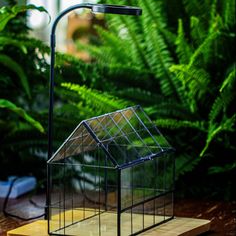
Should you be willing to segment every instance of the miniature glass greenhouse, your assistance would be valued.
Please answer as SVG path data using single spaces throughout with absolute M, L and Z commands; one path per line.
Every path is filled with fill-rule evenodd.
M 48 220 L 49 234 L 58 235 L 83 235 L 116 236 L 135 235 L 173 218 L 174 159 L 172 154 L 173 149 L 148 117 L 140 106 L 135 106 L 86 120 L 81 122 L 48 162 L 50 173 L 49 187 L 50 191 L 49 202 L 49 216 Z

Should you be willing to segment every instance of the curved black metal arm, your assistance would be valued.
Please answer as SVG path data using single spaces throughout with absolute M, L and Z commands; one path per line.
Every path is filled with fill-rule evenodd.
M 57 17 L 53 23 L 51 31 L 50 41 L 51 53 L 50 74 L 50 80 L 49 99 L 50 99 L 49 106 L 49 110 L 48 131 L 48 161 L 51 157 L 53 152 L 53 115 L 54 93 L 54 74 L 55 54 L 56 39 L 55 34 L 57 25 L 61 18 L 68 13 L 76 9 L 83 8 L 87 8 L 92 10 L 92 12 L 96 12 L 114 14 L 130 15 L 134 15 L 138 16 L 142 14 L 142 10 L 141 9 L 137 7 L 125 6 L 114 5 L 102 4 L 97 4 L 86 3 L 82 4 L 78 4 L 70 7 L 60 13 Z
M 87 8 L 91 9 L 92 5 L 93 4 L 86 3 L 88 4 L 79 4 L 68 8 L 60 13 L 57 17 L 53 23 L 51 31 L 50 42 L 51 53 L 50 64 L 50 74 L 49 95 L 49 105 L 48 126 L 48 154 L 47 156 L 48 160 L 49 160 L 53 153 L 53 125 L 54 95 L 54 75 L 55 57 L 56 37 L 55 38 L 56 28 L 61 18 L 70 12 L 76 9 L 83 8 Z M 50 188 L 51 184 L 50 173 L 50 168 L 48 164 L 47 167 L 47 185 L 46 204 L 45 215 L 45 219 L 48 219 L 49 214 L 50 196 Z
M 56 37 L 55 38 L 56 28 L 61 18 L 70 12 L 76 9 L 82 8 L 86 8 L 91 9 L 93 4 L 86 3 L 84 4 L 79 4 L 68 8 L 60 13 L 57 17 L 53 23 L 51 31 L 50 42 L 51 53 L 50 64 L 50 75 L 49 94 L 49 104 L 48 133 L 48 161 L 51 156 L 52 156 L 53 152 L 53 142 L 52 144 L 53 138 L 53 120 L 54 92 L 54 75 L 55 57 Z

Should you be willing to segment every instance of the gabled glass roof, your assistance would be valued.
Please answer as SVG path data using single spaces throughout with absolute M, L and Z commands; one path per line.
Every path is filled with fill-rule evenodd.
M 151 121 L 140 106 L 135 106 L 120 110 L 82 121 L 65 141 L 48 162 L 53 162 L 65 159 L 70 157 L 92 152 L 98 149 L 102 149 L 111 162 L 116 167 L 121 167 L 148 160 L 160 155 L 165 152 L 173 150 L 173 148 L 169 145 L 167 141 L 157 128 Z

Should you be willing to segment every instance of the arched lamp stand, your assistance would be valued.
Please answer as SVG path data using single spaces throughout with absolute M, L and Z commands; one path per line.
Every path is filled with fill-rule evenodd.
M 50 56 L 50 73 L 49 96 L 49 104 L 48 127 L 48 161 L 52 157 L 53 153 L 53 119 L 54 97 L 54 76 L 55 58 L 56 36 L 55 37 L 56 29 L 57 25 L 61 18 L 70 12 L 76 9 L 85 8 L 90 9 L 94 13 L 102 13 L 115 14 L 130 15 L 134 15 L 138 16 L 142 14 L 142 10 L 138 7 L 124 6 L 115 5 L 99 4 L 95 4 L 85 3 L 83 4 L 78 4 L 70 7 L 60 13 L 57 17 L 53 23 L 51 31 L 50 42 L 51 55 Z M 46 200 L 45 219 L 48 219 L 49 214 L 50 196 L 50 188 L 51 184 L 50 177 L 50 169 L 48 164 L 47 166 L 47 187 Z

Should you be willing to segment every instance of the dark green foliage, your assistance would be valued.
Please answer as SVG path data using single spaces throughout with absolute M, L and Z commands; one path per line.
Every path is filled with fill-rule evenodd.
M 0 46 L 0 130 L 1 134 L 0 143 L 0 179 L 3 179 L 10 175 L 27 175 L 32 174 L 41 179 L 45 179 L 46 175 L 47 135 L 48 86 L 49 68 L 47 61 L 49 54 L 49 48 L 40 41 L 29 37 L 27 33 L 26 20 L 26 10 L 36 9 L 42 12 L 46 10 L 41 7 L 36 7 L 32 5 L 12 6 L 11 5 L 0 8 Z M 62 129 L 62 123 L 70 130 L 76 125 L 71 121 L 65 119 L 62 122 L 55 118 L 57 128 L 57 121 Z M 55 146 L 59 145 L 65 137 L 63 132 L 55 134 Z M 66 63 L 64 59 L 62 64 Z
M 194 1 L 186 0 L 180 1 L 139 0 L 128 2 L 132 5 L 139 5 L 143 10 L 143 15 L 139 17 L 129 17 L 117 15 L 106 15 L 108 31 L 100 27 L 96 27 L 99 37 L 100 46 L 94 45 L 86 47 L 100 67 L 108 67 L 109 72 L 103 80 L 110 85 L 109 90 L 105 87 L 93 87 L 104 92 L 108 91 L 115 96 L 131 104 L 136 103 L 143 105 L 148 113 L 156 122 L 159 127 L 164 129 L 169 136 L 170 142 L 177 150 L 176 165 L 177 177 L 190 172 L 196 173 L 194 178 L 199 175 L 196 171 L 200 165 L 204 166 L 204 176 L 215 175 L 220 177 L 222 173 L 226 174 L 225 178 L 230 178 L 235 172 L 235 147 L 233 141 L 233 134 L 235 130 L 235 78 L 235 0 L 225 1 Z M 114 1 L 110 0 L 105 3 L 118 4 L 128 4 L 121 1 Z M 127 77 L 127 67 L 131 68 L 134 73 Z M 233 191 L 227 190 L 227 198 L 232 197 Z M 119 78 L 114 80 L 117 72 L 119 70 Z M 210 176 L 208 184 L 212 184 Z M 141 71 L 143 77 L 139 77 Z M 122 82 L 125 76 L 125 84 Z M 215 191 L 212 195 L 217 195 Z
M 27 37 L 26 17 L 25 13 L 27 9 L 35 9 L 41 11 L 46 11 L 42 8 L 38 8 L 32 5 L 26 7 L 27 6 L 7 6 L 0 8 L 0 44 L 0 109 L 0 128 L 1 132 L 0 157 L 0 178 L 3 179 L 10 175 L 22 175 L 33 174 L 41 178 L 45 164 L 43 151 L 46 146 L 46 125 L 45 121 L 46 117 L 43 112 L 39 104 L 41 102 L 36 100 L 40 92 L 42 98 L 46 98 L 44 88 L 47 82 L 46 77 L 46 73 L 40 74 L 40 70 L 48 71 L 48 66 L 44 58 L 45 54 L 44 50 L 45 46 L 41 48 L 42 43 L 36 40 Z M 43 58 L 40 58 L 37 54 L 37 50 L 42 52 Z M 14 4 L 13 1 L 9 1 L 9 4 Z M 44 104 L 44 109 L 47 107 Z
M 45 180 L 46 176 L 47 142 L 48 102 L 49 66 L 47 61 L 50 53 L 49 47 L 44 44 L 40 41 L 28 36 L 28 30 L 25 24 L 26 22 L 25 14 L 21 15 L 27 10 L 35 9 L 41 11 L 45 11 L 42 7 L 28 6 L 15 6 L 0 7 L 0 19 L 6 19 L 0 22 L 0 94 L 0 129 L 1 133 L 0 144 L 0 179 L 3 179 L 10 175 L 25 175 L 32 174 L 41 179 Z M 86 64 L 71 56 L 59 53 L 56 54 L 56 73 L 54 127 L 54 150 L 59 147 L 64 140 L 81 120 L 113 109 L 121 108 L 127 104 L 122 99 L 117 100 L 111 96 L 106 97 L 99 92 L 86 88 L 90 86 L 100 89 L 99 84 L 103 79 L 103 74 L 107 72 L 106 68 L 99 68 L 95 65 Z M 63 83 L 77 83 L 86 85 L 80 87 L 80 94 L 59 86 Z M 88 99 L 92 95 L 96 103 Z M 98 108 L 99 104 L 101 109 L 93 110 L 94 107 Z M 86 101 L 78 103 L 80 98 Z M 108 82 L 106 87 L 109 88 Z

